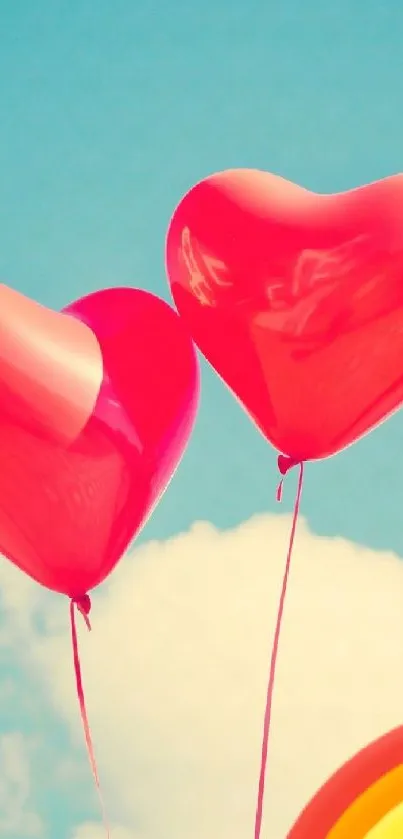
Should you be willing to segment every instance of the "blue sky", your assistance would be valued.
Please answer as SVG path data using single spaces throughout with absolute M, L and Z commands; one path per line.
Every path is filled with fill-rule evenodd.
M 328 4 L 318 0 L 271 2 L 223 0 L 153 2 L 61 0 L 4 0 L 0 16 L 0 97 L 2 118 L 0 136 L 0 275 L 5 282 L 55 308 L 97 288 L 118 284 L 141 286 L 170 299 L 164 271 L 164 239 L 171 212 L 185 191 L 200 178 L 214 171 L 235 166 L 267 168 L 317 191 L 339 191 L 402 170 L 401 140 L 403 129 L 401 71 L 403 8 L 398 1 L 356 0 Z M 162 540 L 185 529 L 196 519 L 206 519 L 220 528 L 233 527 L 256 513 L 275 511 L 275 456 L 214 375 L 203 365 L 202 403 L 196 430 L 181 468 L 141 538 Z M 324 536 L 340 535 L 373 548 L 403 552 L 400 506 L 403 459 L 403 421 L 399 414 L 365 440 L 338 457 L 307 469 L 303 509 L 312 530 Z M 15 702 L 3 712 L 3 725 L 20 730 L 28 725 L 62 747 L 66 734 L 56 723 L 51 733 L 37 709 L 26 717 L 23 705 Z M 40 802 L 52 826 L 51 835 L 64 839 L 70 820 L 69 801 L 59 794 Z M 294 478 L 287 481 L 284 508 L 291 509 Z

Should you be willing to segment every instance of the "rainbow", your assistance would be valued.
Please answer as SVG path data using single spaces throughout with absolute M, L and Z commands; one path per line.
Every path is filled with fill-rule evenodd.
M 289 833 L 286 839 L 403 839 L 403 727 L 399 727 L 370 744 L 351 759 L 329 779 L 305 808 Z

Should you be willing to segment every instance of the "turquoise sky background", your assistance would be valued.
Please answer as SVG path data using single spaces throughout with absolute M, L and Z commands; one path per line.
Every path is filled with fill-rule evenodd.
M 277 2 L 226 0 L 146 2 L 139 0 L 68 0 L 3 0 L 0 9 L 0 279 L 56 309 L 74 298 L 108 285 L 138 285 L 170 299 L 164 271 L 164 238 L 171 213 L 185 191 L 200 178 L 218 169 L 240 166 L 266 168 L 320 192 L 343 190 L 402 170 L 403 117 L 402 65 L 403 5 L 397 0 L 342 0 L 336 5 L 317 0 L 284 0 Z M 164 538 L 185 528 L 196 519 L 208 519 L 220 527 L 234 525 L 257 512 L 275 509 L 275 456 L 222 385 L 204 365 L 201 412 L 188 453 L 175 479 L 141 538 Z M 307 469 L 303 511 L 313 529 L 320 534 L 341 535 L 370 546 L 403 552 L 400 502 L 403 480 L 403 420 L 399 414 L 365 440 L 338 457 Z M 0 710 L 2 727 L 41 731 L 48 740 L 51 767 L 52 749 L 64 746 L 63 731 L 16 705 Z M 51 822 L 51 835 L 63 839 L 71 816 L 69 800 L 56 792 L 41 802 Z M 288 478 L 284 507 L 291 510 L 294 481 Z

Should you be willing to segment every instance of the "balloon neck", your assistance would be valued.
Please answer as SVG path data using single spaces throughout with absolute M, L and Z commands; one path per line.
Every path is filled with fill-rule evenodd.
M 90 631 L 91 627 L 89 616 L 91 609 L 91 600 L 89 594 L 84 595 L 76 598 L 72 598 L 72 602 L 83 617 L 87 626 Z
M 301 478 L 302 480 L 303 466 L 303 462 L 295 459 L 287 455 L 279 454 L 277 463 L 279 471 L 282 477 L 279 484 L 277 488 L 276 498 L 278 502 L 281 502 L 282 498 L 283 485 L 284 479 L 288 472 L 293 468 L 299 465 L 300 469 Z
M 289 455 L 280 454 L 277 461 L 278 469 L 281 475 L 284 476 L 293 468 L 300 465 L 300 461 L 288 456 Z

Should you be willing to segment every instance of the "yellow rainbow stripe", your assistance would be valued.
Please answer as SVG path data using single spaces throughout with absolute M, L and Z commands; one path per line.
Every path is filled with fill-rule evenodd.
M 402 839 L 403 835 L 403 804 L 401 804 L 391 812 L 377 825 L 368 833 L 365 839 Z

